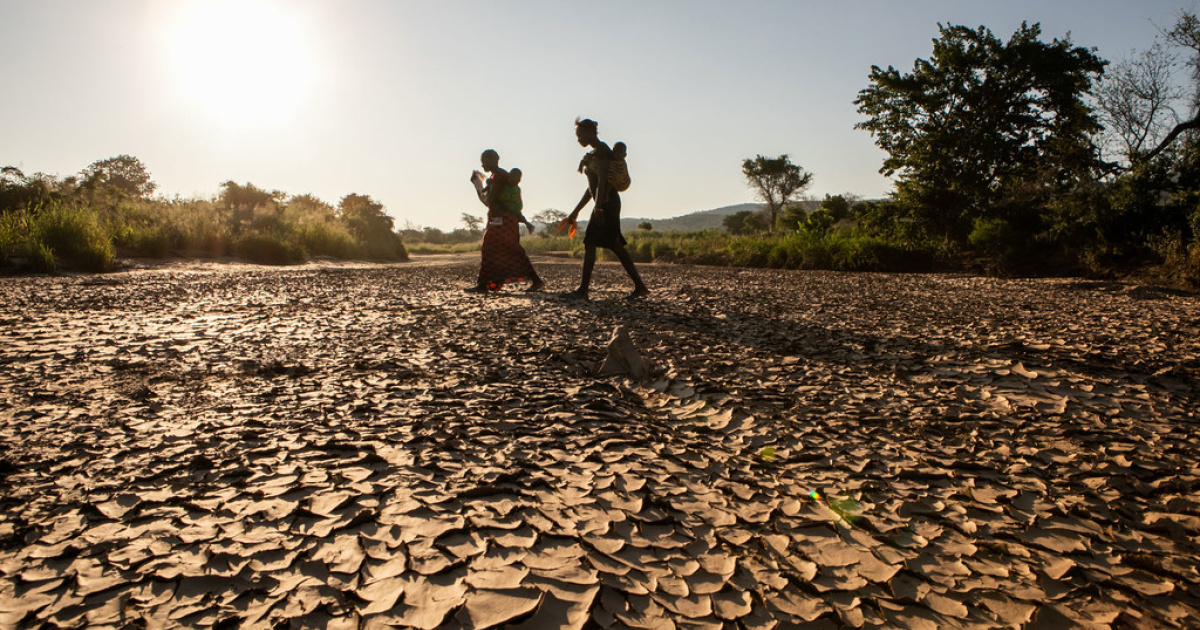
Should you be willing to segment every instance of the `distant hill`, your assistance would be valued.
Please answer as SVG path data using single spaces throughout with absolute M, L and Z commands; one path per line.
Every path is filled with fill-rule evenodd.
M 664 219 L 632 218 L 622 218 L 622 231 L 635 231 L 642 222 L 649 222 L 655 231 L 666 232 L 687 232 L 711 229 L 724 229 L 723 221 L 725 217 L 743 211 L 759 212 L 765 209 L 765 204 L 759 203 L 744 203 L 696 212 L 676 217 Z M 809 213 L 819 206 L 819 200 L 804 200 L 799 202 Z
M 622 218 L 622 231 L 635 231 L 642 222 L 649 222 L 655 231 L 674 232 L 686 232 L 710 229 L 724 229 L 723 221 L 725 217 L 743 211 L 751 211 L 756 212 L 764 208 L 764 204 L 756 203 L 745 203 L 695 212 L 681 216 L 664 219 L 638 218 Z

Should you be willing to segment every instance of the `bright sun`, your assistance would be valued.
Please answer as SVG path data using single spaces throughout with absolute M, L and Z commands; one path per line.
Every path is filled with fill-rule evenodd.
M 287 122 L 311 88 L 314 79 L 311 46 L 314 42 L 306 36 L 303 19 L 283 1 L 249 0 L 202 0 L 175 6 L 162 31 L 171 80 L 178 92 L 199 114 L 211 117 L 219 124 L 233 128 Z

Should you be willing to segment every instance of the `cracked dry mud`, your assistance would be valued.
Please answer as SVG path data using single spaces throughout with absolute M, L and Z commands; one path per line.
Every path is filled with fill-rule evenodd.
M 572 303 L 548 294 L 467 295 L 477 260 L 468 256 L 440 264 L 274 268 L 180 264 L 93 277 L 0 278 L 0 627 L 659 628 L 1197 627 L 1200 614 L 1200 481 L 1197 428 L 1200 299 L 1122 284 L 1060 279 L 1009 280 L 943 275 L 849 274 L 646 265 L 652 298 L 628 303 L 620 267 L 600 265 L 592 303 Z M 656 371 L 645 381 L 595 374 L 618 324 Z M 573 288 L 578 262 L 537 260 L 552 288 Z

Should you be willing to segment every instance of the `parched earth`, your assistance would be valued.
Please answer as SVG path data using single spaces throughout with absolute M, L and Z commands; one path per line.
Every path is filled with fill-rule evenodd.
M 388 266 L 317 265 L 289 268 L 171 264 L 92 277 L 0 277 L 0 627 L 657 628 L 927 628 L 1200 627 L 1200 298 L 1124 284 L 1062 279 L 1010 280 L 962 276 L 786 272 L 649 265 L 642 269 L 655 293 L 646 301 L 626 302 L 627 281 L 618 266 L 600 265 L 593 302 L 573 303 L 551 294 L 466 295 L 477 261 L 468 257 Z M 621 324 L 655 372 L 646 379 L 596 375 L 612 333 Z M 573 288 L 578 262 L 537 260 L 553 289 Z

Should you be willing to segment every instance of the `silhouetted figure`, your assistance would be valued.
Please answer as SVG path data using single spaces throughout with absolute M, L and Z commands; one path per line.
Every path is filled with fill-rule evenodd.
M 584 157 L 578 169 L 588 178 L 588 188 L 565 223 L 574 223 L 582 209 L 589 201 L 596 200 L 584 236 L 585 250 L 580 287 L 566 296 L 576 299 L 588 299 L 589 287 L 596 258 L 596 247 L 602 247 L 613 251 L 634 283 L 634 290 L 626 297 L 639 300 L 650 292 L 643 282 L 625 246 L 626 242 L 621 232 L 620 221 L 621 201 L 617 185 L 628 186 L 628 173 L 624 166 L 624 143 L 618 143 L 619 157 L 615 155 L 612 149 L 598 138 L 598 124 L 593 120 L 585 119 L 576 121 L 575 132 L 580 145 L 591 149 Z M 620 182 L 620 173 L 611 173 L 615 160 L 618 170 L 624 172 L 624 182 Z
M 527 228 L 529 234 L 533 234 L 535 227 L 531 222 L 527 220 L 523 214 L 523 203 L 521 195 L 520 183 L 523 175 L 522 171 L 518 168 L 514 167 L 508 171 L 509 175 L 509 184 L 501 191 L 502 201 L 509 209 L 517 214 L 519 222 L 523 223 Z
M 481 265 L 476 285 L 466 291 L 480 293 L 500 290 L 505 283 L 529 280 L 531 284 L 525 291 L 539 291 L 544 287 L 544 283 L 537 273 L 520 243 L 519 227 L 522 220 L 520 203 L 519 176 L 515 182 L 509 172 L 499 167 L 499 154 L 490 148 L 481 154 L 481 167 L 491 176 L 486 178 L 478 171 L 473 171 L 471 181 L 481 202 L 488 208 L 487 225 L 484 232 L 481 250 Z

